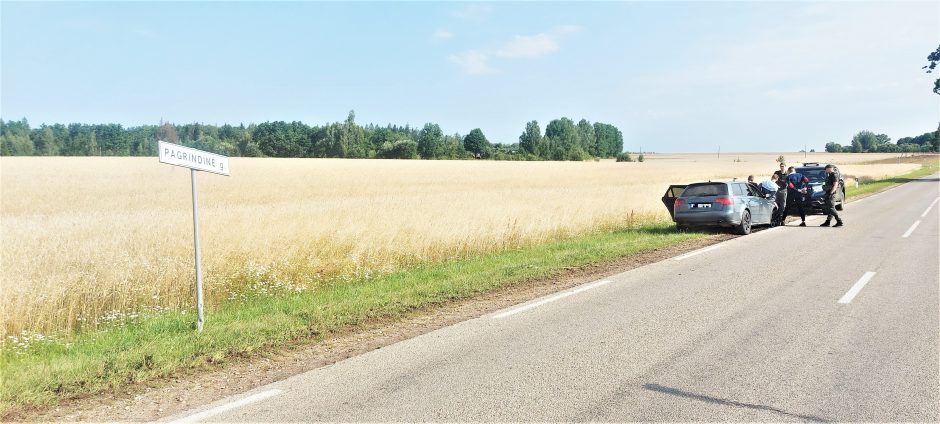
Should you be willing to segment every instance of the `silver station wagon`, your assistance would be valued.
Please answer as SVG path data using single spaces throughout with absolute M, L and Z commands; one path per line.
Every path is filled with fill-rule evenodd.
M 776 209 L 773 195 L 764 196 L 760 188 L 756 185 L 735 181 L 727 182 L 705 182 L 686 185 L 671 185 L 662 199 L 678 229 L 706 226 L 729 227 L 737 234 L 745 235 L 750 233 L 754 225 L 770 225 Z

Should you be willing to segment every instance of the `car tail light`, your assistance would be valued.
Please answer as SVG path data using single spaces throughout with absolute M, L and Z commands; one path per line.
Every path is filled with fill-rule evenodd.
M 681 206 L 686 204 L 687 202 L 685 199 L 677 198 L 674 203 L 674 208 L 677 208 Z
M 715 203 L 722 205 L 732 205 L 734 200 L 730 197 L 718 197 L 715 199 Z

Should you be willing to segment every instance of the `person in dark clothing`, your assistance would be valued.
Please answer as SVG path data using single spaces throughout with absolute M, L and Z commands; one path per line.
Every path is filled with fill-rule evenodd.
M 777 211 L 772 220 L 772 225 L 782 225 L 786 215 L 787 195 L 787 176 L 785 163 L 781 162 L 778 171 L 775 171 L 773 175 L 777 177 L 775 181 L 778 186 L 778 190 L 776 193 L 775 201 L 777 205 Z
M 775 171 L 776 172 L 772 173 L 778 177 L 777 182 L 778 188 L 782 189 L 786 188 L 787 181 L 786 176 L 787 176 L 786 167 L 785 163 L 781 162 L 779 165 L 779 170 Z
M 827 176 L 823 188 L 825 194 L 824 203 L 824 212 L 826 215 L 826 220 L 819 226 L 826 227 L 830 226 L 831 220 L 834 216 L 836 220 L 834 227 L 839 227 L 843 226 L 843 221 L 836 211 L 834 206 L 833 197 L 839 188 L 839 182 L 837 177 L 833 170 L 833 166 L 828 164 L 825 168 Z
M 788 205 L 787 210 L 791 210 L 795 207 L 801 219 L 800 227 L 806 227 L 806 216 L 804 206 L 804 197 L 807 191 L 808 178 L 799 173 L 795 172 L 794 167 L 788 167 L 787 174 Z M 787 215 L 783 216 L 785 221 Z

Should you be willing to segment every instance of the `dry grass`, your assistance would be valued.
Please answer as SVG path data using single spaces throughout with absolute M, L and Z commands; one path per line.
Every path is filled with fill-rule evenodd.
M 200 174 L 200 206 L 207 301 L 211 303 L 233 297 L 308 289 L 433 261 L 495 251 L 601 229 L 618 228 L 667 218 L 659 199 L 668 183 L 748 176 L 764 179 L 774 170 L 776 154 L 733 154 L 711 155 L 647 155 L 646 163 L 580 162 L 403 161 L 306 159 L 232 159 L 233 177 Z M 3 158 L 0 162 L 0 235 L 2 239 L 2 292 L 0 298 L 3 339 L 15 334 L 66 332 L 124 318 L 144 310 L 191 307 L 193 294 L 191 207 L 188 170 L 157 163 L 156 158 Z M 841 163 L 844 174 L 876 177 L 899 174 L 918 167 L 914 164 L 851 165 L 894 156 L 813 154 L 808 159 Z

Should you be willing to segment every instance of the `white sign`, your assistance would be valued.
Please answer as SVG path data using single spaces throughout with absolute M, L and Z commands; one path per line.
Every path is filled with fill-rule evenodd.
M 229 161 L 228 157 L 183 146 L 176 144 L 169 143 L 162 141 L 158 141 L 159 159 L 160 162 L 223 175 L 230 175 Z

